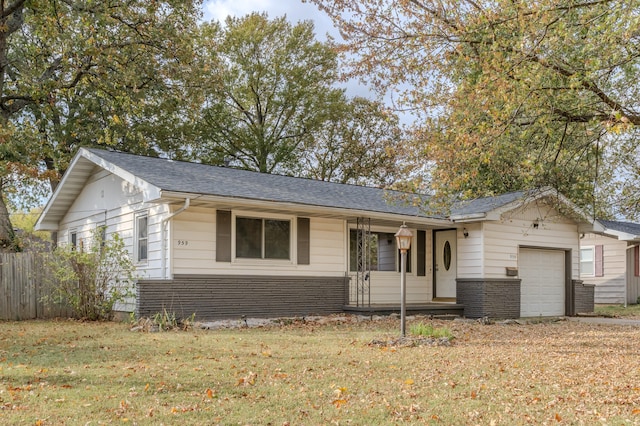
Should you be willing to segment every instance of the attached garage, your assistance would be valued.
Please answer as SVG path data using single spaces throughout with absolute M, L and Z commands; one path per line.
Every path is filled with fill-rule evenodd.
M 525 248 L 519 248 L 518 266 L 521 283 L 521 299 L 520 316 L 524 317 L 547 316 L 565 316 L 565 252 L 561 250 L 556 250 Z

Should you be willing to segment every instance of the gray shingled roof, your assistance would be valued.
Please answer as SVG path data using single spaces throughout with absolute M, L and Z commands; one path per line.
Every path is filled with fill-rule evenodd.
M 519 200 L 523 200 L 530 193 L 523 191 L 519 191 L 515 192 L 507 193 L 496 196 L 479 198 L 470 200 L 457 201 L 451 210 L 451 216 L 459 216 L 478 214 L 487 213 L 511 203 Z
M 437 215 L 426 215 L 419 205 L 411 205 L 416 200 L 418 204 L 427 197 L 376 188 L 334 183 L 316 180 L 277 175 L 164 159 L 96 149 L 88 149 L 91 153 L 140 178 L 164 191 L 289 203 L 305 205 L 351 209 L 422 217 L 443 218 Z
M 620 221 L 597 220 L 608 229 L 615 231 L 627 233 L 636 236 L 640 236 L 640 224 L 636 223 Z

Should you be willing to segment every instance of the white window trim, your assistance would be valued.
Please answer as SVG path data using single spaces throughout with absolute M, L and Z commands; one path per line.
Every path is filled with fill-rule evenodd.
M 149 213 L 147 209 L 143 211 L 139 211 L 134 214 L 134 220 L 133 251 L 134 249 L 133 256 L 134 262 L 139 265 L 147 265 L 149 261 L 149 230 L 150 226 L 149 219 Z M 147 234 L 146 238 L 147 244 L 147 255 L 146 259 L 139 259 L 139 231 L 138 227 L 139 219 L 145 217 L 146 217 L 147 221 Z
M 297 225 L 296 216 L 279 214 L 263 213 L 251 211 L 233 210 L 231 221 L 231 264 L 270 266 L 295 265 L 297 262 L 297 248 L 296 244 L 297 238 Z M 289 245 L 290 249 L 290 259 L 278 259 L 242 258 L 236 257 L 236 220 L 238 217 L 243 218 L 264 219 L 269 220 L 269 219 L 289 221 L 290 225 Z M 264 247 L 264 232 L 262 236 L 263 240 L 262 243 Z
M 595 258 L 596 254 L 595 250 L 595 246 L 591 245 L 593 246 L 584 246 L 580 247 L 580 257 L 579 261 L 580 271 L 580 276 L 583 277 L 595 277 L 596 267 L 595 262 L 596 264 L 596 260 Z M 587 272 L 583 272 L 583 268 L 582 253 L 583 250 L 590 250 L 592 254 L 592 261 L 591 259 L 592 267 L 592 271 L 588 273 Z

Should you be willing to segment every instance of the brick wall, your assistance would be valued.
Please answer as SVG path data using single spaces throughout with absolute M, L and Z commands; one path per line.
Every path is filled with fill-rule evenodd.
M 594 295 L 595 285 L 591 284 L 586 284 L 579 280 L 573 280 L 574 300 L 575 307 L 574 314 L 584 313 L 588 313 L 593 312 L 595 308 L 594 303 Z
M 464 316 L 470 318 L 480 318 L 484 317 L 504 319 L 513 318 L 518 318 L 520 315 L 520 279 L 457 279 L 457 303 L 464 305 Z
M 264 318 L 321 315 L 342 312 L 345 301 L 346 277 L 225 276 L 197 276 L 178 276 L 171 280 L 140 280 L 137 284 L 136 313 L 137 317 L 150 317 L 165 310 L 175 313 L 178 318 L 189 318 L 193 313 L 198 320 L 208 319 L 238 319 L 242 316 L 257 318 Z

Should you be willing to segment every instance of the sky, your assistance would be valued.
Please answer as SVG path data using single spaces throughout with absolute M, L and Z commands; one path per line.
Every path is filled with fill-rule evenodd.
M 205 0 L 203 6 L 204 21 L 217 20 L 222 22 L 228 16 L 233 16 L 240 17 L 255 11 L 260 12 L 267 12 L 270 18 L 280 17 L 286 15 L 289 21 L 293 23 L 303 20 L 313 20 L 316 28 L 316 35 L 319 40 L 326 40 L 325 34 L 329 33 L 339 39 L 338 31 L 334 28 L 330 19 L 323 13 L 319 11 L 315 5 L 308 3 L 304 3 L 300 0 Z

